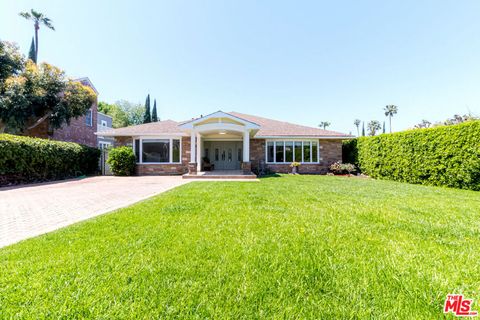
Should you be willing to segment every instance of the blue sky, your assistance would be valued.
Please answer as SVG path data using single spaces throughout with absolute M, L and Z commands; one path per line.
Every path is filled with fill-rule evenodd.
M 17 13 L 33 8 L 44 13 L 52 19 L 57 30 L 40 29 L 39 58 L 64 69 L 73 77 L 88 76 L 100 92 L 99 100 L 111 102 L 122 99 L 143 103 L 147 93 L 156 98 L 161 119 L 181 120 L 219 110 L 244 112 L 314 126 L 321 121 L 331 121 L 331 130 L 354 132 L 353 119 L 385 121 L 382 109 L 387 103 L 399 106 L 399 113 L 393 120 L 393 130 L 406 129 L 426 118 L 431 121 L 442 120 L 456 113 L 480 113 L 480 1 L 199 1 L 130 1 L 0 0 L 0 39 L 18 42 L 22 51 L 27 55 L 34 27 Z

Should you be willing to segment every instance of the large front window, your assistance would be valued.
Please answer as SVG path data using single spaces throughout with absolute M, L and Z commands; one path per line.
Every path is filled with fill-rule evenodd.
M 137 162 L 144 163 L 181 163 L 181 152 L 180 139 L 134 139 L 134 151 L 136 156 Z
M 266 155 L 267 163 L 289 163 L 294 162 L 309 163 L 318 163 L 319 159 L 319 154 L 318 156 L 319 149 L 317 140 L 313 141 L 267 141 L 266 146 Z

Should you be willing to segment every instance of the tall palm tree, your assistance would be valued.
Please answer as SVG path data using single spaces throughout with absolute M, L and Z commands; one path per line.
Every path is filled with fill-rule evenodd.
M 331 123 L 326 121 L 322 121 L 321 123 L 320 121 L 319 127 L 321 127 L 325 130 L 327 127 L 331 125 Z
M 356 119 L 355 118 L 354 125 L 356 126 L 357 130 L 357 136 L 360 136 L 359 125 L 360 127 L 361 121 L 362 120 Z
M 381 124 L 380 122 L 376 120 L 371 120 L 373 121 L 368 122 L 367 126 L 369 131 L 369 135 L 371 136 L 375 136 L 377 131 L 381 129 Z
M 385 116 L 389 117 L 390 133 L 392 133 L 392 130 L 391 119 L 393 116 L 393 115 L 397 114 L 398 110 L 398 107 L 394 105 L 388 105 L 384 108 L 385 114 Z
M 22 12 L 18 14 L 26 19 L 34 22 L 35 38 L 35 61 L 38 61 L 38 31 L 40 27 L 40 25 L 43 25 L 52 30 L 56 29 L 53 27 L 51 19 L 50 19 L 43 14 L 38 12 L 31 8 L 30 12 Z

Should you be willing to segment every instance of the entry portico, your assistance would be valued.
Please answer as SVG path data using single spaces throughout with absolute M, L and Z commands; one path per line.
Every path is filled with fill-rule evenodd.
M 190 152 L 189 175 L 202 171 L 202 164 L 203 160 L 212 161 L 219 169 L 237 169 L 234 163 L 238 162 L 245 173 L 251 173 L 250 154 L 250 140 L 257 132 L 261 128 L 258 124 L 249 121 L 221 111 L 220 111 L 183 123 L 179 127 L 185 130 L 190 136 Z M 233 143 L 242 141 L 241 153 L 238 147 L 239 143 Z M 224 165 L 219 168 L 219 163 Z M 207 143 L 210 148 L 206 147 Z M 224 166 L 228 164 L 228 168 Z

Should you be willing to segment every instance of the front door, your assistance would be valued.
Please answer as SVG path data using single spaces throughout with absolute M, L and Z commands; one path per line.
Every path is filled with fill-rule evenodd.
M 242 148 L 242 142 L 232 141 L 211 141 L 211 149 L 213 153 L 211 158 L 213 158 L 214 170 L 239 170 L 241 166 Z

